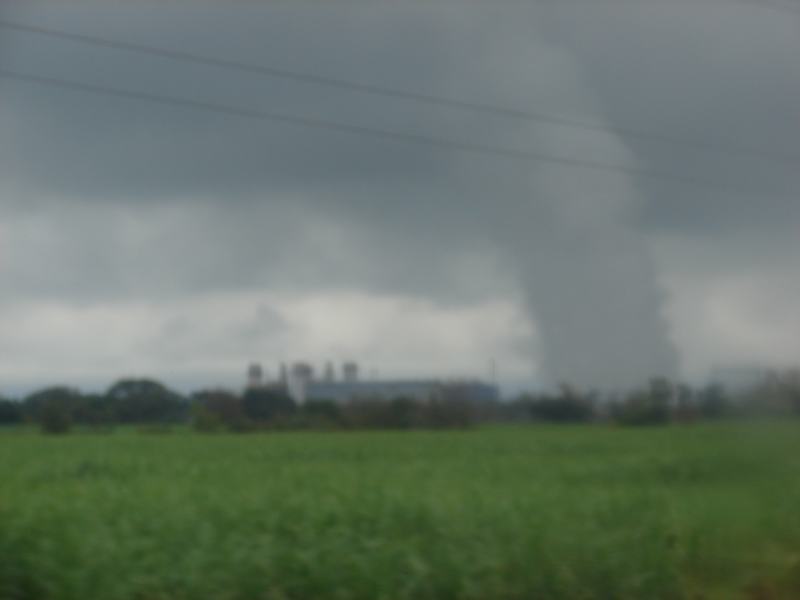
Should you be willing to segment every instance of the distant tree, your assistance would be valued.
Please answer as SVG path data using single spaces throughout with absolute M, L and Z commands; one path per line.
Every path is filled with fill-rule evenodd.
M 106 393 L 106 398 L 113 413 L 118 421 L 124 423 L 159 423 L 174 422 L 184 417 L 187 411 L 187 405 L 182 396 L 156 381 L 148 379 L 123 379 L 111 386 Z
M 440 398 L 422 401 L 407 397 L 398 397 L 391 399 L 380 397 L 362 397 L 348 402 L 341 407 L 341 421 L 345 427 L 352 429 L 391 429 L 438 428 L 453 427 L 465 420 L 461 408 L 457 403 Z
M 437 428 L 466 428 L 476 424 L 483 409 L 488 409 L 495 398 L 495 390 L 487 386 L 486 395 L 480 393 L 476 395 L 469 385 L 456 384 L 445 384 L 427 401 L 419 404 L 422 419 L 426 426 Z
M 781 416 L 800 415 L 800 371 L 791 369 L 782 371 L 776 370 L 769 372 L 762 382 L 753 388 L 741 394 L 742 409 L 751 414 L 762 415 Z
M 362 397 L 351 399 L 341 406 L 341 416 L 343 426 L 349 429 L 356 429 L 385 428 L 387 419 L 386 415 L 387 409 L 385 400 L 381 398 L 369 398 Z
M 675 393 L 676 404 L 675 409 L 675 418 L 679 421 L 684 423 L 693 421 L 697 415 L 697 409 L 695 405 L 695 392 L 691 386 L 685 383 L 682 383 L 676 386 Z
M 56 399 L 51 399 L 44 402 L 38 415 L 38 421 L 43 432 L 50 434 L 63 434 L 70 431 L 72 424 L 72 417 L 68 406 Z
M 501 404 L 501 411 L 502 419 L 511 422 L 528 421 L 533 418 L 532 404 L 540 397 L 529 392 L 525 392 L 508 402 Z
M 675 393 L 675 389 L 673 385 L 668 379 L 661 377 L 657 377 L 650 380 L 649 385 L 649 392 L 650 400 L 654 407 L 659 410 L 668 413 Z
M 205 390 L 192 394 L 191 401 L 194 404 L 199 404 L 203 406 L 212 413 L 217 415 L 223 422 L 232 422 L 243 417 L 244 413 L 241 398 L 234 393 L 226 390 L 216 389 Z
M 593 394 L 582 394 L 567 384 L 562 384 L 559 389 L 559 394 L 555 396 L 545 394 L 537 397 L 530 397 L 529 409 L 533 419 L 557 423 L 586 422 L 592 420 L 595 415 L 594 407 L 595 403 Z
M 423 409 L 413 399 L 405 397 L 398 397 L 391 400 L 386 407 L 385 423 L 388 428 L 397 429 L 410 429 L 420 425 L 422 418 Z
M 301 408 L 302 415 L 310 426 L 334 426 L 342 423 L 342 411 L 339 405 L 335 402 L 331 400 L 308 400 Z
M 788 391 L 789 399 L 793 412 L 796 416 L 800 416 L 800 385 L 792 388 Z
M 296 405 L 285 387 L 276 385 L 249 389 L 243 394 L 242 401 L 243 411 L 246 417 L 257 422 L 266 422 L 293 414 L 296 410 Z
M 668 380 L 661 378 L 651 379 L 648 389 L 631 392 L 622 402 L 613 407 L 612 416 L 619 423 L 625 425 L 661 425 L 669 422 L 671 415 L 671 402 L 674 392 L 673 386 Z
M 112 426 L 114 421 L 114 416 L 111 405 L 105 396 L 98 394 L 83 394 L 80 401 L 72 412 L 71 415 L 75 423 L 86 425 L 93 428 L 108 428 Z
M 698 394 L 697 399 L 698 410 L 701 415 L 706 418 L 719 418 L 730 414 L 731 410 L 731 403 L 723 386 L 719 384 L 711 384 L 702 389 Z
M 420 419 L 422 426 L 437 429 L 458 429 L 467 428 L 474 425 L 476 421 L 476 414 L 474 405 L 466 399 L 452 396 L 445 396 L 438 398 L 433 398 L 426 403 L 420 403 Z
M 191 425 L 195 430 L 206 433 L 219 431 L 225 428 L 225 423 L 221 420 L 219 416 L 213 413 L 202 404 L 193 404 L 191 410 Z
M 204 390 L 191 395 L 192 411 L 192 420 L 195 427 L 200 430 L 209 431 L 222 428 L 226 428 L 237 431 L 245 429 L 245 415 L 241 398 L 234 393 L 224 390 Z
M 773 395 L 776 399 L 781 414 L 789 414 L 800 415 L 800 370 L 796 369 L 789 369 L 777 372 L 773 376 Z
M 336 406 L 338 415 L 336 423 L 347 429 L 430 429 L 465 428 L 474 424 L 476 415 L 474 403 L 452 394 L 438 394 L 426 401 L 402 396 L 389 399 L 380 396 L 355 398 L 341 405 Z
M 85 401 L 80 391 L 64 386 L 53 386 L 35 392 L 27 396 L 23 402 L 23 410 L 26 418 L 36 422 L 41 422 L 46 409 L 51 415 L 56 412 L 64 412 L 71 423 L 82 409 Z
M 0 426 L 7 425 L 14 425 L 22 422 L 23 416 L 22 405 L 18 402 L 11 400 L 0 398 Z

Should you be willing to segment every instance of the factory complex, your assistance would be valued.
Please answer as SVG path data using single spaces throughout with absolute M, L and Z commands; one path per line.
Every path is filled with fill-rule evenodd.
M 247 387 L 251 389 L 261 387 L 275 385 L 285 386 L 294 401 L 301 404 L 311 401 L 331 401 L 341 404 L 354 401 L 387 400 L 402 398 L 423 402 L 441 399 L 457 399 L 477 403 L 490 403 L 499 399 L 498 386 L 475 379 L 382 379 L 374 377 L 362 379 L 357 362 L 343 363 L 338 378 L 333 363 L 327 362 L 319 378 L 313 366 L 305 362 L 297 362 L 290 367 L 284 364 L 280 366 L 277 380 L 268 380 L 261 365 L 254 363 L 247 370 Z

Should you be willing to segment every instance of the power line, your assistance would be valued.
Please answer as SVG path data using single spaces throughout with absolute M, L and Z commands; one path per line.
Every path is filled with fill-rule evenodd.
M 788 162 L 795 166 L 800 157 L 735 146 L 687 139 L 629 128 L 613 127 L 566 117 L 446 97 L 351 81 L 332 77 L 299 72 L 293 70 L 268 67 L 177 50 L 173 50 L 70 32 L 28 24 L 0 20 L 0 27 L 22 32 L 52 37 L 89 45 L 139 53 L 164 58 L 299 82 L 330 87 L 382 97 L 409 100 L 430 105 L 506 118 L 525 120 L 604 133 L 609 135 L 635 138 L 654 143 L 658 143 L 729 155 L 749 155 L 772 161 Z
M 396 142 L 408 143 L 480 155 L 529 161 L 572 168 L 576 168 L 672 182 L 701 188 L 725 191 L 737 195 L 742 195 L 743 191 L 737 187 L 722 185 L 716 182 L 621 165 L 614 165 L 588 160 L 551 155 L 545 153 L 453 140 L 420 134 L 396 131 L 342 123 L 323 119 L 237 107 L 217 103 L 130 90 L 36 75 L 0 69 L 0 78 L 21 81 L 87 93 L 167 105 L 179 108 L 187 108 L 245 118 L 251 118 L 366 137 L 378 138 Z M 775 196 L 752 191 L 761 195 Z

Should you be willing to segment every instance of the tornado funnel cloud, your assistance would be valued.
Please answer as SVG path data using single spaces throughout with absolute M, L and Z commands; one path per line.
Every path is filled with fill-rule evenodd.
M 518 248 L 520 276 L 527 302 L 537 326 L 541 348 L 541 368 L 548 384 L 568 383 L 582 387 L 609 391 L 626 389 L 640 384 L 652 376 L 676 377 L 678 369 L 678 356 L 669 335 L 669 325 L 663 313 L 666 296 L 658 286 L 656 270 L 645 235 L 629 224 L 628 208 L 606 207 L 608 218 L 585 225 L 572 223 L 567 218 L 542 233 L 525 248 Z

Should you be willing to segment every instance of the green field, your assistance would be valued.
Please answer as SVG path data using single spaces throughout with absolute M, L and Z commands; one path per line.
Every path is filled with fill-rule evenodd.
M 800 424 L 702 425 L 645 429 L 525 427 L 452 432 L 201 435 L 184 431 L 162 435 L 125 432 L 47 437 L 34 432 L 0 432 L 0 598 L 77 600 L 406 598 L 410 599 L 661 598 L 800 598 Z

